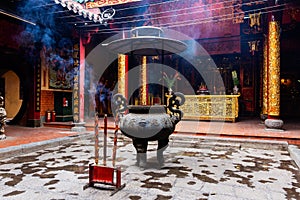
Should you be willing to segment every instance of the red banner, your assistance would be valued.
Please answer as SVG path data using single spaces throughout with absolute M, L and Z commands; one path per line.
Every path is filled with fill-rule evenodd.
M 95 2 L 87 2 L 86 5 L 86 9 L 88 9 L 100 7 L 115 5 L 128 3 L 140 1 L 142 0 L 95 0 Z

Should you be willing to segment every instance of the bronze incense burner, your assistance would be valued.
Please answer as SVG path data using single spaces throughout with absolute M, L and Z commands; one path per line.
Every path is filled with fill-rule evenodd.
M 137 165 L 142 168 L 145 168 L 147 163 L 147 151 L 148 141 L 158 141 L 157 154 L 157 160 L 159 165 L 163 166 L 164 162 L 163 151 L 167 148 L 169 141 L 169 136 L 173 133 L 175 129 L 175 125 L 182 119 L 183 113 L 178 107 L 184 104 L 185 98 L 182 93 L 177 92 L 173 93 L 168 102 L 168 106 L 162 105 L 155 105 L 151 106 L 147 105 L 127 105 L 125 97 L 120 94 L 114 95 L 113 100 L 116 107 L 116 115 L 118 119 L 120 129 L 123 134 L 128 137 L 132 139 L 133 144 L 137 152 Z
M 115 115 L 118 120 L 120 131 L 126 136 L 132 139 L 135 148 L 137 152 L 137 164 L 142 168 L 146 166 L 147 157 L 146 156 L 148 141 L 158 141 L 157 154 L 158 163 L 162 166 L 164 162 L 163 151 L 167 148 L 169 141 L 169 136 L 174 132 L 176 124 L 181 120 L 183 113 L 178 107 L 184 103 L 186 97 L 181 93 L 177 92 L 172 94 L 168 101 L 167 106 L 163 105 L 155 105 L 151 106 L 147 105 L 132 105 L 128 106 L 125 97 L 120 94 L 114 95 L 112 102 L 114 102 L 116 106 Z M 187 46 L 184 42 L 174 39 L 165 37 L 163 29 L 157 27 L 147 26 L 144 26 L 131 29 L 131 37 L 125 37 L 125 35 L 121 38 L 116 40 L 104 43 L 102 45 L 112 52 L 133 56 L 137 55 L 142 56 L 152 56 L 161 55 L 161 56 L 179 53 L 186 50 Z

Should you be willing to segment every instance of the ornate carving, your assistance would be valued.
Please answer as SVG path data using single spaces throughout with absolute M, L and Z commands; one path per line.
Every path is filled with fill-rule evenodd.
M 280 42 L 279 38 L 280 36 L 279 23 L 274 21 L 273 21 L 269 23 L 269 39 L 268 37 L 269 45 L 269 57 L 268 64 L 269 62 L 268 69 L 268 114 L 274 116 L 279 116 L 280 114 Z
M 238 110 L 239 108 L 238 103 L 238 99 L 239 95 L 185 95 L 185 104 L 179 108 L 185 113 L 183 119 L 206 120 L 223 120 L 235 122 L 235 121 L 238 116 Z
M 267 115 L 268 111 L 268 98 L 267 100 L 268 94 L 268 84 L 267 86 L 268 78 L 268 55 L 268 46 L 267 39 L 266 37 L 264 41 L 263 52 L 263 85 L 263 90 L 262 88 L 263 96 L 262 109 L 262 113 L 263 115 Z

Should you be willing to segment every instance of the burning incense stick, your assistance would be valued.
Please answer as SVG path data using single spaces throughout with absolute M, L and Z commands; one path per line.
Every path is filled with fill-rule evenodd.
M 95 113 L 95 125 L 94 129 L 95 133 L 95 164 L 98 165 L 99 157 L 99 141 L 98 137 L 99 133 L 98 128 L 98 115 L 99 114 Z
M 107 149 L 107 114 L 105 114 L 104 119 L 104 139 L 103 154 L 103 165 L 106 166 Z

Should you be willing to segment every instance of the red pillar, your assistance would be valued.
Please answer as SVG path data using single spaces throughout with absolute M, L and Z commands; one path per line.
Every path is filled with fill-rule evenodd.
M 128 99 L 128 55 L 126 55 L 125 58 L 125 98 Z
M 79 48 L 80 56 L 79 77 L 79 122 L 84 122 L 84 89 L 85 71 L 85 48 L 84 43 L 85 45 L 88 39 L 82 33 L 80 36 L 80 41 Z
M 26 126 L 33 127 L 39 127 L 41 126 L 40 115 L 40 107 L 41 87 L 41 70 L 40 59 L 37 58 L 33 64 L 33 71 L 31 72 L 33 81 L 28 84 L 31 84 L 27 87 L 32 88 L 33 88 L 33 90 L 29 90 L 30 94 L 29 95 L 28 108 L 29 106 L 27 118 L 27 122 Z

